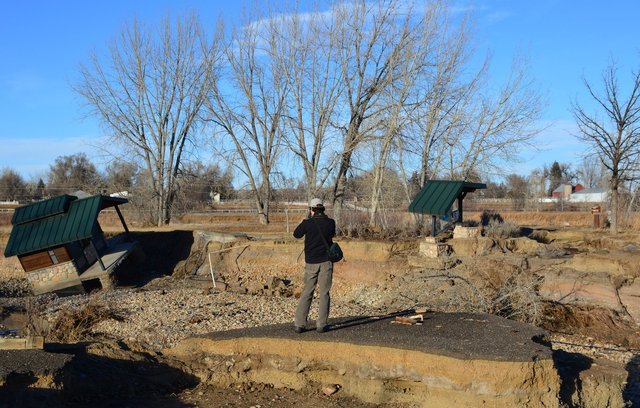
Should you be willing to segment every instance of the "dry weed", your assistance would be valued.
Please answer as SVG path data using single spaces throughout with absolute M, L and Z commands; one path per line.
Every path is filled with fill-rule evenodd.
M 46 324 L 40 323 L 37 314 L 30 321 L 36 324 L 40 324 L 40 327 L 35 326 L 34 329 L 39 330 L 51 341 L 66 342 L 75 342 L 90 339 L 93 327 L 102 321 L 111 319 L 119 321 L 123 321 L 124 317 L 118 314 L 111 305 L 91 301 L 77 309 L 61 311 L 52 323 Z
M 541 322 L 544 314 L 542 300 L 538 292 L 539 287 L 542 282 L 542 278 L 534 274 L 524 272 L 518 268 L 518 270 L 506 270 L 496 271 L 493 277 L 486 274 L 473 274 L 465 276 L 466 272 L 454 273 L 452 269 L 440 274 L 430 275 L 424 279 L 432 279 L 443 280 L 451 286 L 455 286 L 455 290 L 449 291 L 444 302 L 444 309 L 453 312 L 473 312 L 488 313 L 519 321 L 537 325 Z
M 521 273 L 509 277 L 498 289 L 491 300 L 491 309 L 489 312 L 509 319 L 516 320 L 537 325 L 541 322 L 543 308 L 541 299 L 538 293 L 538 288 L 542 282 L 542 278 L 538 276 Z

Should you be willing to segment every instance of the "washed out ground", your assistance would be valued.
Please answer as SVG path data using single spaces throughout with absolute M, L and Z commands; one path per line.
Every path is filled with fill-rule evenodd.
M 214 331 L 276 323 L 289 323 L 297 302 L 285 280 L 300 272 L 290 265 L 262 265 L 262 272 L 254 270 L 259 277 L 243 276 L 229 277 L 222 287 L 213 287 L 209 276 L 195 273 L 186 258 L 194 259 L 192 230 L 214 230 L 276 240 L 288 236 L 283 216 L 268 227 L 259 226 L 251 217 L 245 215 L 187 217 L 171 228 L 147 230 L 137 228 L 137 233 L 146 240 L 151 252 L 136 278 L 116 290 L 96 292 L 90 295 L 59 298 L 53 295 L 29 297 L 24 275 L 15 259 L 0 258 L 0 301 L 6 312 L 26 310 L 43 312 L 42 321 L 20 313 L 9 313 L 14 320 L 29 320 L 39 330 L 52 333 L 47 350 L 35 358 L 44 364 L 43 372 L 53 373 L 57 363 L 64 367 L 50 382 L 64 381 L 64 390 L 59 386 L 39 386 L 38 379 L 17 370 L 7 379 L 0 395 L 0 403 L 40 406 L 46 400 L 48 406 L 91 406 L 224 407 L 367 407 L 372 405 L 348 398 L 340 393 L 325 395 L 327 384 L 314 384 L 302 390 L 277 389 L 260 384 L 233 385 L 223 388 L 203 384 L 163 357 L 161 350 L 188 336 Z M 638 373 L 638 326 L 622 325 L 603 310 L 558 309 L 548 322 L 555 348 L 590 358 L 604 358 L 628 365 L 630 375 Z M 370 283 L 380 275 L 362 276 L 360 284 L 352 277 L 340 278 L 337 270 L 332 309 L 333 317 L 391 313 L 416 304 L 410 292 L 417 289 L 415 272 L 400 274 L 406 264 L 397 261 L 398 273 L 386 274 L 383 294 L 371 289 L 377 286 Z M 549 227 L 563 231 L 567 246 L 579 247 L 585 243 L 575 241 L 585 226 L 569 226 L 564 223 Z M 19 352 L 4 352 L 0 370 L 11 370 L 11 361 L 26 358 Z M 0 225 L 0 246 L 6 242 L 10 228 Z M 412 251 L 408 247 L 399 249 L 398 260 Z M 444 310 L 456 306 L 441 301 L 437 306 Z M 92 373 L 108 379 L 97 384 L 92 378 Z M 10 390 L 23 389 L 30 384 L 29 392 L 15 394 Z M 285 282 L 266 282 L 274 274 Z M 456 285 L 453 279 L 444 279 L 444 285 Z M 625 240 L 638 242 L 637 237 L 627 236 Z M 123 385 L 122 377 L 133 379 Z M 289 229 L 296 223 L 290 219 Z

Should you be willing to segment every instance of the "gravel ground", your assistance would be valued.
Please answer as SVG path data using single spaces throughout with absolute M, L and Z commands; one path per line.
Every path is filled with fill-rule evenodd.
M 44 304 L 43 312 L 49 322 L 54 322 L 60 314 L 82 309 L 88 305 L 102 305 L 112 312 L 115 317 L 100 321 L 92 330 L 95 335 L 138 343 L 145 348 L 156 351 L 172 346 L 184 338 L 209 332 L 279 323 L 291 323 L 293 328 L 293 318 L 298 300 L 293 297 L 260 296 L 218 291 L 207 288 L 189 287 L 194 283 L 187 281 L 177 281 L 170 278 L 164 278 L 142 289 L 121 289 L 109 291 L 102 291 L 89 296 L 74 296 L 54 299 Z M 383 312 L 356 304 L 333 299 L 331 307 L 331 317 L 340 317 L 375 314 Z M 316 316 L 317 304 L 314 300 L 310 315 L 310 326 Z
M 101 316 L 97 324 L 92 324 L 89 336 L 97 341 L 106 340 L 124 341 L 128 346 L 137 345 L 136 349 L 158 351 L 173 346 L 183 339 L 192 336 L 218 331 L 280 323 L 292 323 L 297 300 L 293 297 L 250 295 L 212 289 L 202 282 L 166 277 L 155 280 L 141 288 L 123 288 L 86 295 L 59 297 L 50 294 L 33 297 L 29 302 L 26 297 L 3 297 L 1 306 L 5 306 L 33 308 L 40 311 L 45 320 L 52 324 L 65 314 L 86 310 L 93 306 L 99 306 L 110 312 Z M 181 395 L 180 399 L 185 402 L 199 401 L 198 406 L 207 406 L 207 401 L 226 398 L 227 406 L 251 406 L 246 403 L 259 401 L 261 406 L 301 407 L 314 405 L 305 405 L 310 396 L 303 393 L 289 393 L 285 402 L 279 392 L 262 391 L 260 399 L 250 392 L 239 393 L 243 396 L 236 402 L 228 390 L 221 390 L 214 387 L 205 387 L 198 391 L 190 391 Z M 638 365 L 638 352 L 580 337 L 556 334 L 550 335 L 553 348 L 597 358 L 604 358 L 618 362 Z M 333 296 L 330 317 L 335 318 L 359 315 L 375 315 L 398 311 L 371 307 L 372 298 L 365 291 L 354 297 L 355 290 L 349 297 Z M 17 295 L 24 294 L 21 282 L 12 280 L 8 285 L 0 285 L 6 293 Z M 311 401 L 326 406 L 355 406 L 352 401 L 329 405 L 325 396 L 317 395 Z M 173 401 L 154 405 L 160 407 L 184 406 Z M 313 325 L 317 303 L 313 302 L 309 326 Z M 633 381 L 633 390 L 640 388 L 637 381 Z M 640 376 L 640 371 L 634 370 L 629 375 Z
M 173 346 L 182 339 L 195 335 L 205 334 L 210 332 L 280 323 L 292 323 L 297 301 L 294 297 L 260 296 L 215 290 L 200 281 L 163 277 L 154 281 L 142 288 L 120 288 L 108 291 L 100 291 L 90 295 L 60 297 L 50 294 L 33 297 L 32 306 L 40 310 L 47 321 L 52 324 L 61 314 L 80 310 L 90 305 L 101 305 L 111 312 L 112 318 L 100 321 L 91 329 L 94 336 L 139 343 L 143 347 L 154 351 Z M 621 363 L 626 363 L 638 355 L 637 351 L 597 341 L 592 338 L 551 333 L 550 338 L 554 348 L 583 354 L 595 358 L 604 358 Z M 386 303 L 379 299 L 372 299 L 370 291 L 359 292 L 356 287 L 346 296 L 332 296 L 331 318 L 390 313 L 398 310 L 371 306 Z M 26 295 L 29 291 L 27 279 L 8 279 L 0 281 L 0 305 L 16 308 L 26 307 Z M 317 301 L 314 300 L 309 318 L 311 326 L 316 317 Z
M 26 278 L 8 278 L 0 281 L 0 298 L 4 298 L 21 297 L 29 295 L 31 292 L 31 288 L 29 283 Z

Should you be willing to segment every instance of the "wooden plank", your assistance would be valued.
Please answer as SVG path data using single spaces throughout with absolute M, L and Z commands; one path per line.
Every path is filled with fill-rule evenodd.
M 62 263 L 67 262 L 71 260 L 71 258 L 67 249 L 65 246 L 62 246 L 54 248 L 54 254 L 55 254 L 58 261 L 58 263 Z
M 27 272 L 32 271 L 44 268 L 53 265 L 51 258 L 46 250 L 28 255 L 18 256 L 23 268 Z
M 41 336 L 31 336 L 26 338 L 0 338 L 0 350 L 10 350 L 33 349 L 43 349 L 44 345 L 44 338 Z

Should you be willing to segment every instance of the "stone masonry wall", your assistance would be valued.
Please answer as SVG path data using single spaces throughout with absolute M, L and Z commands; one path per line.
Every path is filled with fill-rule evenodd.
M 66 263 L 56 264 L 51 267 L 29 272 L 26 273 L 27 278 L 31 284 L 35 292 L 39 292 L 38 288 L 46 286 L 56 285 L 54 284 L 79 277 L 77 271 L 73 262 L 64 262 Z

